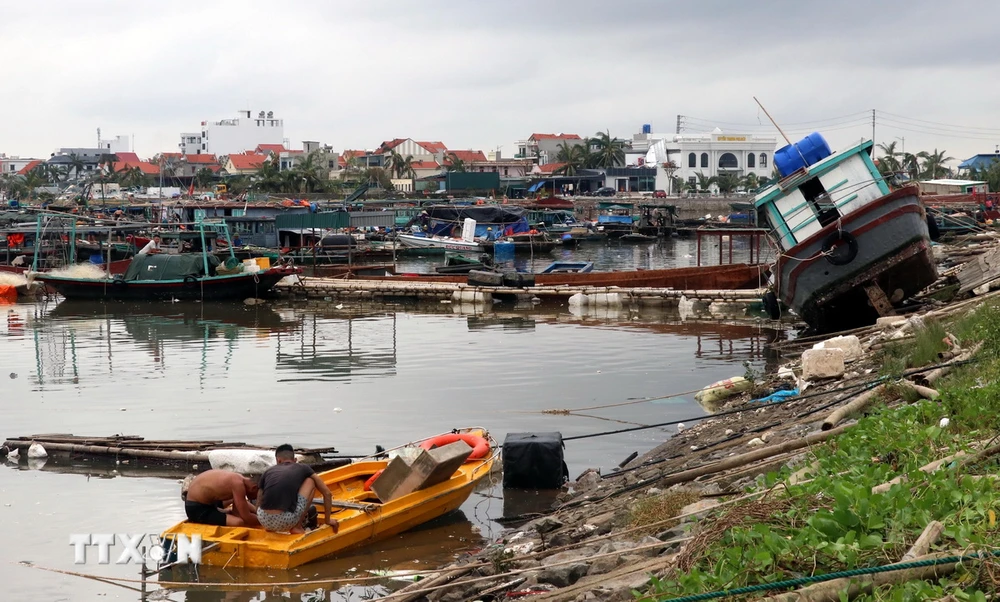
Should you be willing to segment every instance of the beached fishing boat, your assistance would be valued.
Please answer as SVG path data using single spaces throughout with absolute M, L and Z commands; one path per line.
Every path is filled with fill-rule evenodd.
M 768 265 L 728 264 L 722 265 L 650 270 L 568 273 L 560 272 L 535 275 L 535 286 L 568 285 L 572 286 L 633 288 L 637 287 L 660 288 L 674 288 L 680 290 L 725 290 L 762 288 L 766 285 Z M 401 273 L 396 275 L 363 277 L 370 280 L 463 283 L 467 283 L 467 277 L 463 275 Z
M 321 477 L 333 495 L 332 515 L 340 523 L 337 532 L 327 525 L 321 498 L 317 504 L 319 527 L 304 534 L 271 533 L 260 528 L 202 525 L 184 521 L 165 531 L 161 536 L 169 542 L 177 535 L 201 536 L 203 545 L 202 563 L 211 566 L 227 566 L 233 568 L 258 568 L 289 569 L 403 532 L 458 509 L 467 500 L 476 484 L 490 473 L 495 455 L 488 450 L 485 456 L 467 461 L 445 481 L 382 503 L 374 492 L 366 488 L 366 482 L 389 464 L 388 460 L 364 460 L 321 473 Z M 466 433 L 489 439 L 488 433 L 481 429 L 465 429 Z
M 773 269 L 772 291 L 764 298 L 765 307 L 774 318 L 781 313 L 777 300 L 794 310 L 807 324 L 820 331 L 831 331 L 873 323 L 878 316 L 893 313 L 893 307 L 935 281 L 937 276 L 932 254 L 926 213 L 915 185 L 891 191 L 871 158 L 872 140 L 833 154 L 822 137 L 816 132 L 797 143 L 778 149 L 773 160 L 782 180 L 756 196 L 754 203 L 760 223 L 767 224 L 780 251 Z
M 195 226 L 200 233 L 201 253 L 159 253 L 141 254 L 132 259 L 124 274 L 104 274 L 100 277 L 80 277 L 48 272 L 31 273 L 34 279 L 47 285 L 68 299 L 112 300 L 117 301 L 227 300 L 259 297 L 267 293 L 285 276 L 301 273 L 301 269 L 288 266 L 272 266 L 263 258 L 246 267 L 235 258 L 226 225 L 222 222 L 214 224 L 199 223 Z M 230 257 L 223 263 L 212 251 L 211 246 L 220 235 L 229 243 Z

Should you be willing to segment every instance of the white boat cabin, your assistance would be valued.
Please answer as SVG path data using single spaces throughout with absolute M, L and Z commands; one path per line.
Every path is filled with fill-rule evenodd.
M 890 192 L 870 155 L 873 141 L 866 141 L 853 147 L 829 155 L 786 176 L 775 185 L 766 189 L 755 197 L 754 203 L 759 219 L 763 218 L 768 222 L 782 251 L 787 252 L 842 216 L 849 214 L 886 195 Z

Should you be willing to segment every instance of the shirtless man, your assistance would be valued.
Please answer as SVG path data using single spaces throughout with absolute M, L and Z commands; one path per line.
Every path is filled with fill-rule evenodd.
M 285 444 L 276 448 L 275 455 L 277 464 L 267 469 L 261 477 L 259 487 L 257 517 L 261 525 L 268 531 L 300 534 L 305 532 L 303 526 L 313 501 L 314 492 L 318 489 L 323 496 L 326 520 L 336 533 L 339 528 L 339 522 L 331 517 L 332 494 L 320 477 L 308 465 L 296 463 L 294 451 L 291 445 Z
M 257 496 L 258 488 L 253 481 L 235 472 L 213 469 L 199 474 L 190 484 L 185 499 L 185 509 L 188 520 L 195 523 L 222 526 L 246 526 L 257 527 L 261 525 L 256 517 L 256 509 L 250 501 Z M 232 505 L 231 513 L 222 511 L 231 501 Z

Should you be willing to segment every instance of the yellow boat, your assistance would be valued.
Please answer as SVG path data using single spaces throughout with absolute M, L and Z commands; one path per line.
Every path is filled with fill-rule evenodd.
M 205 525 L 182 521 L 161 534 L 168 548 L 175 535 L 202 536 L 202 564 L 235 568 L 260 568 L 289 569 L 406 531 L 457 509 L 468 499 L 477 483 L 490 473 L 496 453 L 490 453 L 481 459 L 467 461 L 446 481 L 384 503 L 380 502 L 374 492 L 364 490 L 364 483 L 378 471 L 387 467 L 389 460 L 361 461 L 320 473 L 333 498 L 332 516 L 340 523 L 338 533 L 327 525 L 321 497 L 316 504 L 319 527 L 304 534 L 273 533 L 260 528 Z M 462 431 L 489 439 L 488 433 L 480 429 Z

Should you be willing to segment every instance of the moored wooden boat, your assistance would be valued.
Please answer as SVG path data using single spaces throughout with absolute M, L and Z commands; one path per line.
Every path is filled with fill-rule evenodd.
M 476 484 L 490 473 L 495 454 L 487 454 L 484 458 L 467 461 L 446 481 L 384 503 L 380 502 L 374 492 L 365 490 L 365 482 L 388 465 L 388 460 L 361 461 L 319 474 L 333 495 L 332 515 L 340 524 L 337 532 L 325 524 L 322 500 L 317 505 L 319 527 L 304 534 L 270 533 L 261 528 L 229 527 L 196 524 L 184 521 L 165 531 L 161 537 L 172 541 L 176 535 L 200 535 L 203 543 L 202 563 L 212 566 L 227 566 L 233 568 L 260 568 L 289 569 L 400 533 L 458 509 L 471 494 Z M 488 438 L 488 434 L 479 428 L 468 431 Z
M 723 290 L 759 288 L 766 284 L 768 265 L 729 264 L 723 265 L 649 270 L 601 272 L 536 274 L 535 279 L 536 286 L 567 286 L 672 288 L 680 290 Z M 466 283 L 467 277 L 460 275 L 408 274 L 390 276 L 368 277 L 364 279 L 379 280 Z

